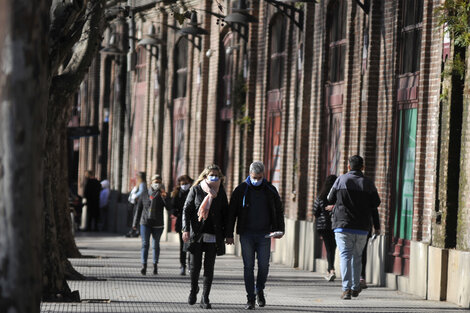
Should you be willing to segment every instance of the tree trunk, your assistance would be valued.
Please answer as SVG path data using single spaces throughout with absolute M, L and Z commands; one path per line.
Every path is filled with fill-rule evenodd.
M 49 11 L 51 1 L 3 0 L 0 4 L 0 230 L 0 312 L 15 312 L 24 313 L 39 312 L 41 299 L 42 249 L 42 189 L 44 129 L 49 86 L 48 49 Z
M 44 236 L 45 240 L 43 264 L 44 268 L 43 275 L 43 301 L 79 301 L 78 290 L 72 293 L 65 279 L 84 279 L 83 275 L 74 270 L 67 257 L 79 257 L 80 255 L 71 232 L 71 221 L 68 203 L 67 139 L 66 129 L 71 113 L 72 106 L 71 101 L 90 65 L 92 59 L 97 52 L 104 28 L 104 0 L 88 0 L 87 5 L 87 13 L 88 19 L 84 26 L 80 42 L 75 46 L 73 55 L 63 72 L 52 78 L 49 93 L 49 102 L 47 108 L 46 136 L 44 166 L 44 205 L 45 228 Z

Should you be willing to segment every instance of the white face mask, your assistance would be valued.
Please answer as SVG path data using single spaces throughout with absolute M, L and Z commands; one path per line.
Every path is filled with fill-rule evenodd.
M 190 184 L 185 184 L 180 186 L 181 190 L 186 191 L 190 188 Z
M 219 180 L 219 177 L 218 176 L 210 175 L 207 177 L 210 182 L 214 182 Z
M 151 186 L 153 190 L 159 190 L 161 186 L 161 184 L 157 183 L 152 183 Z

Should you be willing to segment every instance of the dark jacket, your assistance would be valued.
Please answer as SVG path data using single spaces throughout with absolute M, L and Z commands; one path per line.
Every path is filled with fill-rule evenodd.
M 175 196 L 171 199 L 171 203 L 172 213 L 176 218 L 175 229 L 176 232 L 181 232 L 182 228 L 182 217 L 184 205 L 187 197 L 189 193 L 189 189 L 185 191 L 184 191 L 180 188 Z
M 217 255 L 221 255 L 225 254 L 225 238 L 233 238 L 233 232 L 230 232 L 230 215 L 228 211 L 229 207 L 226 193 L 222 185 L 220 187 L 216 198 L 213 198 L 209 212 L 210 218 L 203 222 L 199 222 L 198 219 L 197 213 L 202 202 L 207 195 L 207 194 L 198 183 L 198 185 L 191 187 L 183 208 L 182 231 L 190 231 L 190 240 L 194 240 L 196 238 L 200 238 L 202 228 L 206 222 L 212 222 L 216 237 L 216 243 Z
M 370 227 L 372 211 L 380 205 L 380 199 L 375 186 L 371 180 L 365 177 L 361 171 L 352 171 L 340 176 L 335 182 L 328 196 L 328 201 L 335 204 L 332 220 L 332 228 L 345 228 L 369 231 Z
M 164 216 L 163 211 L 165 207 L 168 210 L 165 199 L 161 195 L 160 190 L 153 190 L 152 188 L 147 191 L 149 192 L 144 192 L 139 198 L 137 205 L 137 209 L 134 218 L 133 223 L 133 227 L 137 227 L 138 224 L 153 227 L 164 227 Z
M 330 211 L 325 210 L 325 208 L 331 203 L 328 203 L 327 199 L 316 198 L 314 203 L 313 210 L 313 215 L 316 217 L 315 221 L 317 230 L 332 230 L 331 213 Z
M 231 230 L 233 234 L 234 224 L 237 219 L 237 229 L 236 227 L 237 234 L 242 234 L 245 230 L 244 226 L 247 225 L 247 219 L 249 215 L 248 208 L 249 210 L 249 193 L 251 188 L 261 188 L 264 190 L 268 204 L 270 215 L 270 219 L 271 223 L 270 228 L 270 232 L 279 231 L 285 232 L 284 215 L 284 208 L 276 188 L 264 178 L 261 186 L 257 187 L 252 186 L 248 176 L 245 181 L 235 188 L 231 196 L 230 203 L 230 211 L 232 215 L 231 222 Z
M 86 198 L 87 206 L 89 212 L 98 211 L 99 209 L 99 198 L 101 189 L 101 185 L 99 181 L 97 179 L 93 178 L 88 178 L 85 183 L 84 190 L 84 198 Z

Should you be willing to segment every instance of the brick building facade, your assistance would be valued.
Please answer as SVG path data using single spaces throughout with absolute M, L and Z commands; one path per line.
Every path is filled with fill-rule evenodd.
M 249 1 L 249 13 L 259 22 L 243 24 L 223 22 L 218 15 L 232 14 L 238 1 L 222 1 L 222 11 L 217 1 L 197 0 L 187 2 L 208 34 L 197 36 L 181 34 L 181 28 L 188 27 L 189 18 L 181 26 L 168 8 L 175 4 L 170 1 L 130 1 L 130 15 L 114 21 L 107 30 L 102 49 L 80 90 L 81 124 L 98 123 L 102 131 L 101 137 L 81 140 L 79 173 L 92 167 L 104 178 L 110 179 L 116 207 L 125 202 L 125 194 L 133 187 L 136 172 L 160 173 L 169 190 L 178 176 L 186 173 L 194 178 L 210 163 L 218 163 L 225 170 L 227 190 L 231 190 L 246 177 L 249 164 L 254 160 L 262 160 L 267 166 L 267 176 L 278 189 L 285 205 L 286 236 L 273 247 L 273 260 L 309 270 L 326 270 L 321 243 L 315 232 L 311 210 L 316 193 L 327 175 L 345 173 L 349 155 L 360 154 L 365 158 L 365 174 L 374 180 L 382 200 L 379 210 L 382 236 L 370 245 L 367 278 L 370 282 L 395 288 L 435 300 L 449 300 L 470 308 L 469 282 L 464 278 L 470 267 L 468 176 L 469 141 L 468 136 L 468 102 L 462 85 L 442 73 L 454 56 L 454 47 L 446 41 L 435 11 L 441 0 L 358 1 L 336 0 L 312 2 Z M 153 44 L 142 44 L 145 37 L 155 39 Z

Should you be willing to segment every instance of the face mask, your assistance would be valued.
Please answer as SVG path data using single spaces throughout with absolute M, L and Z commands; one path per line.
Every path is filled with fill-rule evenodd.
M 209 181 L 214 182 L 218 181 L 219 179 L 219 177 L 218 176 L 214 176 L 210 175 L 211 176 L 208 176 Z
M 190 188 L 190 184 L 185 184 L 180 186 L 181 190 L 185 191 L 189 189 Z
M 259 179 L 252 179 L 250 176 L 250 181 L 253 186 L 260 186 L 262 182 L 262 179 L 258 180 Z
M 159 190 L 161 186 L 161 184 L 157 183 L 152 183 L 151 186 L 153 190 Z

